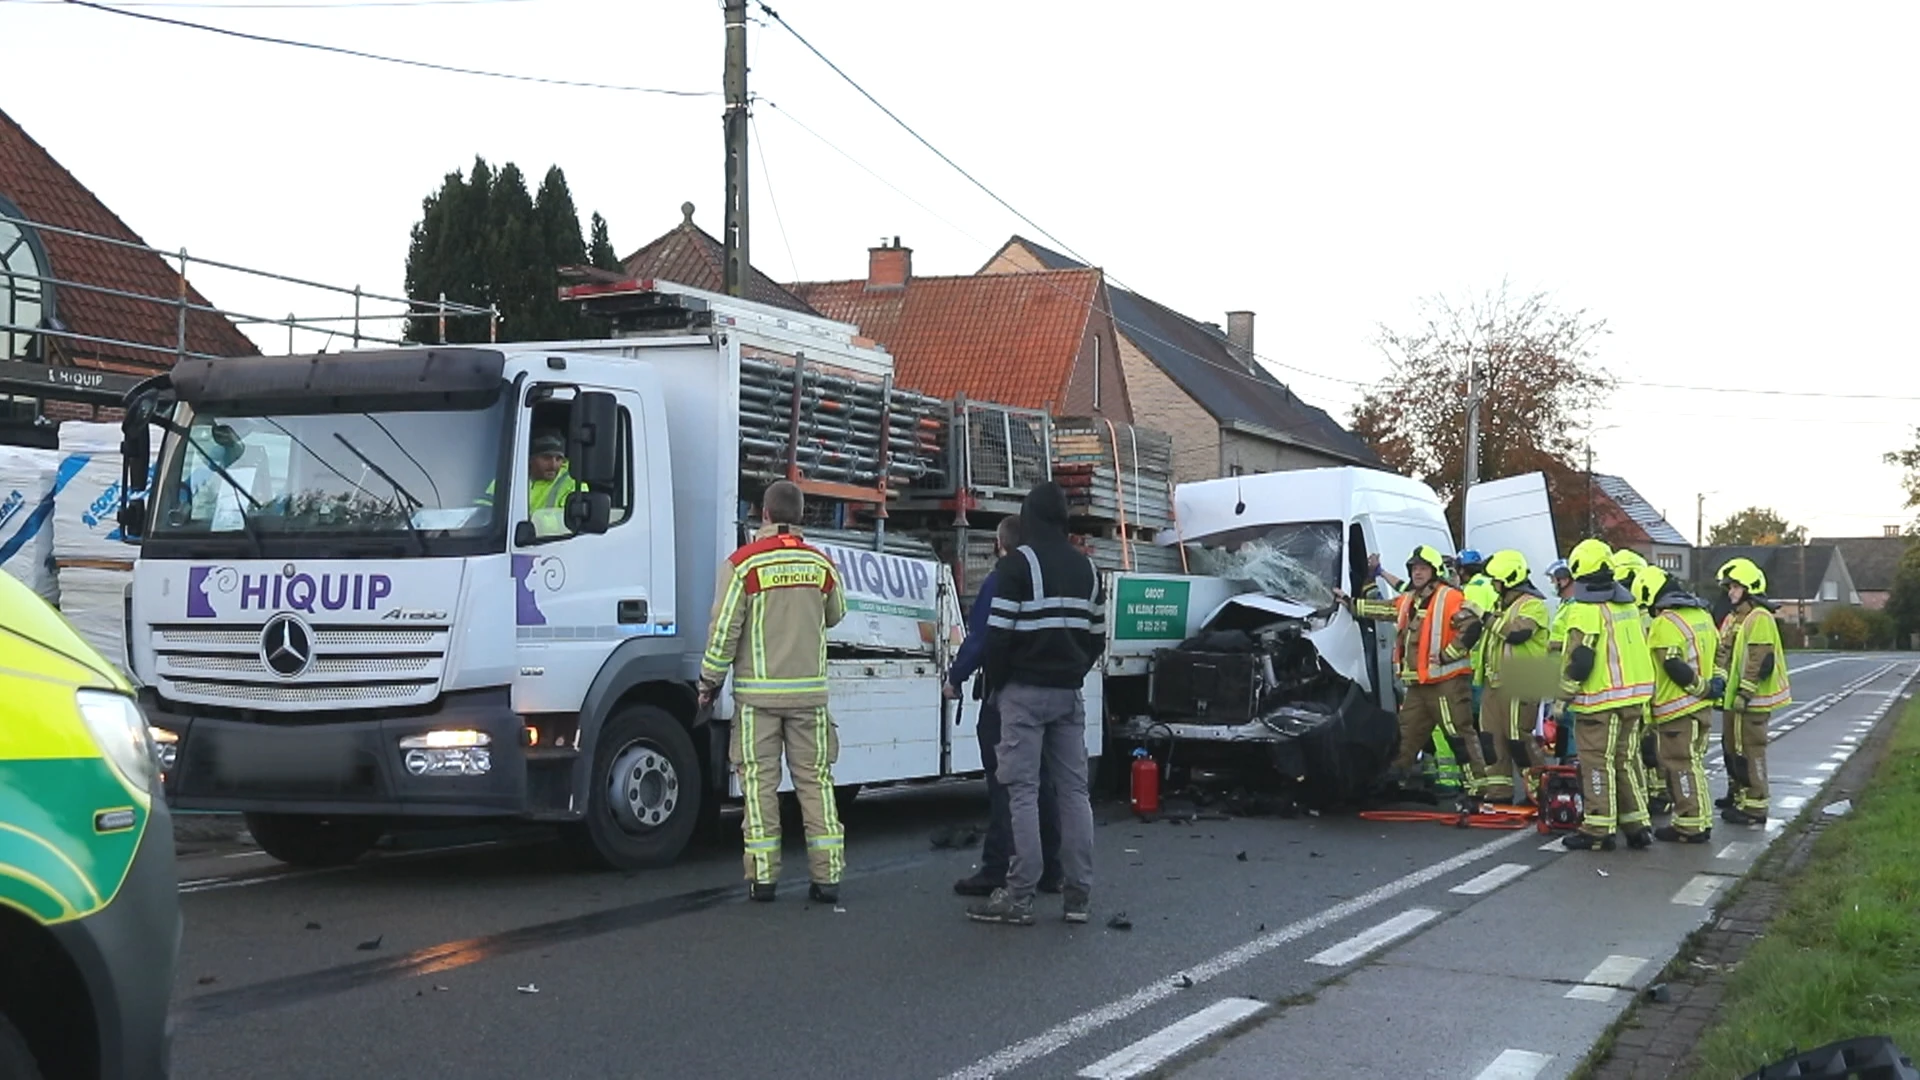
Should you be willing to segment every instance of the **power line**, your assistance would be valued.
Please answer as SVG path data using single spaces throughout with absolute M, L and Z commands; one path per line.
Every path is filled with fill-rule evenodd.
M 763 12 L 850 86 L 914 139 L 1000 206 L 1085 266 L 1092 267 L 1093 262 L 1019 210 L 948 156 L 886 106 L 803 36 L 763 0 L 755 0 Z M 1365 382 L 1326 375 L 1252 352 L 1256 359 L 1284 370 L 1342 385 L 1365 388 Z M 1116 286 L 1137 293 L 1114 275 L 1102 270 Z
M 1784 397 L 1907 402 L 1920 401 L 1920 396 L 1910 396 L 1882 394 L 1848 393 L 1734 387 L 1736 386 L 1707 387 L 1616 379 L 1620 386 L 1688 392 L 1723 394 L 1727 393 Z
M 347 10 L 355 9 L 491 5 L 513 3 L 530 3 L 536 0 L 341 0 L 337 2 L 233 3 L 204 2 L 200 0 L 124 0 L 114 6 L 121 9 L 152 8 L 218 10 Z M 68 0 L 0 0 L 0 2 L 31 5 L 64 5 Z
M 759 153 L 754 156 L 760 167 L 761 177 L 765 185 L 774 216 L 795 280 L 802 280 L 778 204 L 771 178 L 771 171 L 765 143 L 759 136 L 757 130 L 757 121 L 750 111 L 747 118 Z
M 536 84 L 691 98 L 720 96 L 718 91 L 698 91 L 609 84 L 489 71 L 372 53 L 354 49 L 252 33 L 107 5 L 86 0 L 61 0 L 66 4 L 134 19 L 200 31 L 233 38 L 328 53 L 441 72 Z

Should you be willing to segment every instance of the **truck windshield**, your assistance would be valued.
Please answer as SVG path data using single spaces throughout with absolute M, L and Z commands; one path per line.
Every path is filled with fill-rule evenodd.
M 1261 592 L 1319 607 L 1332 602 L 1332 591 L 1341 585 L 1342 528 L 1340 523 L 1328 521 L 1257 526 L 1210 538 L 1207 547 L 1196 549 L 1194 560 L 1197 572 L 1250 584 Z
M 155 538 L 228 537 L 265 540 L 284 535 L 327 536 L 477 537 L 494 528 L 493 492 L 498 480 L 504 404 L 476 410 L 258 414 L 241 411 L 182 411 L 186 431 L 166 457 L 156 483 L 151 532 Z

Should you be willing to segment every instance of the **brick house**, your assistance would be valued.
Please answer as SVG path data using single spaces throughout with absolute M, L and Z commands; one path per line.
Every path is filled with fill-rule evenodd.
M 188 310 L 182 342 L 178 301 L 209 309 L 209 302 L 4 112 L 0 110 L 0 442 L 51 447 L 56 424 L 62 419 L 112 419 L 121 394 L 140 378 L 166 370 L 181 351 L 218 356 L 258 354 L 256 346 L 227 319 L 211 311 Z
M 1835 608 L 1863 606 L 1841 548 L 1828 542 L 1803 545 L 1753 545 L 1699 548 L 1694 561 L 1705 588 L 1706 580 L 1731 558 L 1747 557 L 1767 576 L 1767 596 L 1778 605 L 1777 617 L 1783 622 L 1818 624 Z
M 632 279 L 668 281 L 716 293 L 726 293 L 724 245 L 693 222 L 694 205 L 689 202 L 681 205 L 683 219 L 680 224 L 622 260 L 623 275 Z M 809 314 L 819 314 L 790 291 L 749 264 L 743 299 Z
M 1597 531 L 1615 547 L 1633 550 L 1653 565 L 1684 581 L 1692 581 L 1695 567 L 1694 550 L 1683 534 L 1669 522 L 1625 480 L 1618 476 L 1594 473 L 1589 477 Z M 1720 564 L 1715 563 L 1703 572 L 1710 573 Z
M 864 336 L 878 341 L 894 356 L 899 386 L 939 397 L 967 397 L 1067 416 L 1092 416 L 1131 424 L 1135 417 L 1121 364 L 1104 275 L 1096 269 L 1084 268 L 1021 274 L 915 276 L 910 251 L 896 239 L 869 250 L 869 270 L 865 279 L 793 284 L 788 291 L 823 316 L 856 325 Z
M 1130 402 L 1139 425 L 1170 433 L 1174 440 L 1175 480 L 1184 481 L 1239 474 L 1346 465 L 1383 467 L 1377 454 L 1324 411 L 1301 400 L 1262 365 L 1254 353 L 1254 313 L 1229 312 L 1227 329 L 1186 316 L 1108 282 L 1105 288 L 1118 337 L 1118 352 Z M 981 269 L 982 276 L 1089 271 L 1082 263 L 1015 235 Z
M 1902 560 L 1914 542 L 1913 538 L 1901 535 L 1898 527 L 1889 527 L 1887 534 L 1879 537 L 1833 538 L 1813 538 L 1812 545 L 1831 545 L 1840 551 L 1863 607 L 1875 610 L 1884 609 Z

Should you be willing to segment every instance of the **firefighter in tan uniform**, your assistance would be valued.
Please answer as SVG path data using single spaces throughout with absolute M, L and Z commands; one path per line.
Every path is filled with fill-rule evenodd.
M 804 496 L 798 486 L 784 480 L 769 486 L 763 498 L 763 526 L 752 541 L 732 554 L 721 567 L 709 637 L 700 675 L 701 705 L 709 704 L 732 667 L 738 714 L 729 741 L 729 756 L 740 777 L 744 801 L 744 861 L 752 900 L 774 900 L 781 855 L 779 788 L 783 753 L 803 815 L 813 901 L 835 903 L 844 866 L 844 837 L 836 806 L 831 768 L 839 753 L 837 734 L 828 710 L 826 630 L 839 622 L 846 612 L 845 594 L 830 559 L 804 541 L 796 525 L 804 509 Z
M 1721 625 L 1716 658 L 1716 677 L 1709 690 L 1722 712 L 1722 749 L 1730 782 L 1721 817 L 1730 824 L 1764 825 L 1770 812 L 1767 749 L 1769 724 L 1773 711 L 1792 702 L 1785 652 L 1770 600 L 1766 596 L 1766 577 L 1756 564 L 1746 558 L 1736 558 L 1723 565 L 1718 575 L 1733 606 Z
M 1418 753 L 1439 728 L 1462 767 L 1468 794 L 1466 804 L 1476 804 L 1487 773 L 1473 716 L 1471 690 L 1471 654 L 1484 628 L 1478 612 L 1466 604 L 1462 592 L 1439 577 L 1444 557 L 1431 546 L 1420 545 L 1408 560 L 1408 587 L 1394 602 L 1360 601 L 1352 605 L 1357 617 L 1396 622 L 1394 663 L 1407 692 L 1399 708 L 1400 744 L 1390 777 L 1397 783 L 1410 776 Z

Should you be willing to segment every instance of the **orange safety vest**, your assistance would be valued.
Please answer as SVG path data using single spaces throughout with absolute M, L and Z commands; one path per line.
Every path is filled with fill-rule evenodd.
M 1461 609 L 1465 597 L 1460 590 L 1441 582 L 1428 600 L 1426 614 L 1421 628 L 1416 666 L 1410 671 L 1404 662 L 1408 626 L 1412 618 L 1416 599 L 1414 593 L 1404 593 L 1397 599 L 1398 615 L 1394 654 L 1395 670 L 1415 675 L 1418 684 L 1431 684 L 1470 674 L 1472 670 L 1471 656 L 1456 649 L 1457 633 L 1453 626 L 1453 618 Z

